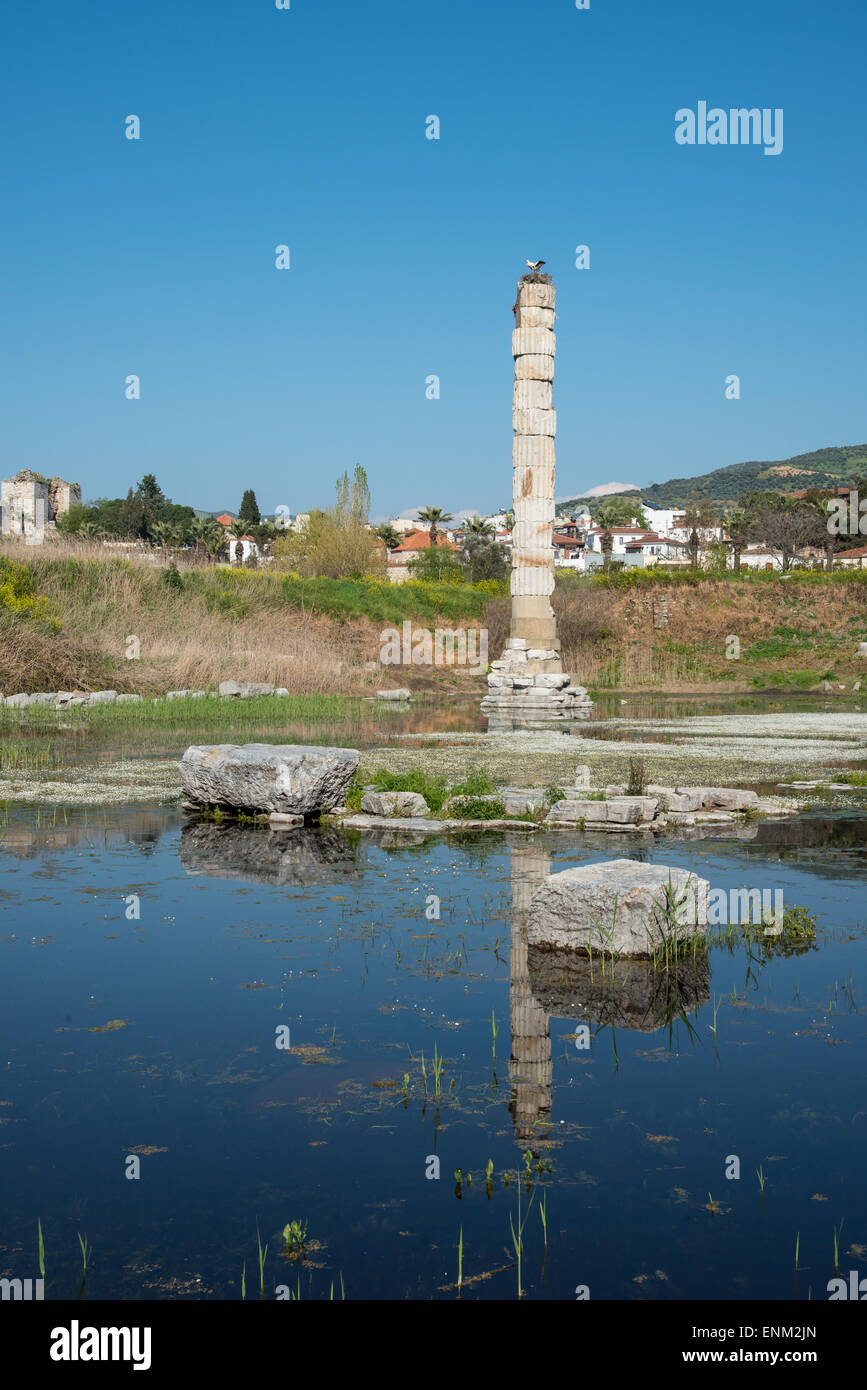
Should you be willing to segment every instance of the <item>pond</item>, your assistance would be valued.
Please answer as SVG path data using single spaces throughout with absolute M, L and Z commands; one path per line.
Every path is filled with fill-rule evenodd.
M 867 1206 L 862 1175 L 867 1119 L 863 993 L 867 960 L 865 817 L 832 812 L 749 826 L 750 837 L 685 842 L 661 835 L 646 845 L 569 832 L 467 834 L 450 840 L 314 828 L 290 832 L 188 821 L 172 806 L 66 808 L 46 819 L 31 806 L 12 807 L 0 833 L 0 1001 L 5 1053 L 0 1109 L 3 1209 L 0 1262 L 4 1277 L 37 1277 L 37 1220 L 44 1234 L 46 1298 L 241 1299 L 260 1297 L 259 1232 L 264 1297 L 403 1299 L 571 1299 L 584 1286 L 592 1299 L 824 1299 L 835 1263 L 867 1272 Z M 608 979 L 585 960 L 558 960 L 529 950 L 521 930 L 531 891 L 551 871 L 621 855 L 692 868 L 718 888 L 776 889 L 817 916 L 816 941 L 796 950 L 733 935 L 662 983 L 641 963 Z M 510 1230 L 524 1221 L 520 1269 Z M 88 1242 L 84 1282 L 79 1234 Z

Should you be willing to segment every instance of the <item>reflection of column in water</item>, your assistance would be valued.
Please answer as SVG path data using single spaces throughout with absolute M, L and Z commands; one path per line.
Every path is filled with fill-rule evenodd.
M 512 908 L 511 913 L 510 993 L 511 1049 L 509 1072 L 512 1094 L 511 1109 L 517 1142 L 524 1144 L 540 1136 L 535 1126 L 537 1120 L 550 1118 L 552 1070 L 549 1017 L 533 998 L 528 967 L 528 950 L 525 931 L 526 914 L 532 895 L 551 871 L 551 855 L 537 848 L 512 846 L 511 853 Z

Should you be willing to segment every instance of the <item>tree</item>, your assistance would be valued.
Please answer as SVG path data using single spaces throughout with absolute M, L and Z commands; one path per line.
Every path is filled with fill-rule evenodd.
M 225 534 L 224 529 L 214 518 L 205 516 L 196 516 L 191 524 L 190 529 L 190 537 L 195 545 L 197 552 L 202 553 L 210 559 L 221 550 L 225 544 Z
M 815 507 L 801 499 L 788 498 L 772 492 L 753 492 L 744 499 L 749 518 L 748 533 L 750 540 L 761 543 L 781 552 L 782 573 L 788 572 L 798 549 L 807 545 L 824 545 L 824 526 L 822 518 Z
M 603 556 L 603 565 L 606 570 L 610 567 L 613 542 L 612 528 L 632 525 L 638 515 L 643 519 L 640 501 L 632 501 L 628 498 L 615 496 L 604 500 L 600 505 L 597 512 L 597 521 L 602 526 L 601 541 Z
M 244 491 L 238 515 L 240 521 L 247 527 L 259 526 L 261 519 L 260 511 L 256 500 L 255 493 L 251 488 Z
M 453 519 L 451 515 L 440 508 L 429 506 L 420 510 L 416 519 L 421 522 L 428 523 L 430 528 L 430 541 L 431 547 L 436 547 L 438 543 L 438 527 L 445 527 Z
M 377 529 L 375 533 L 385 545 L 387 550 L 391 550 L 397 547 L 401 542 L 401 538 L 399 534 L 390 523 L 382 523 Z
M 691 568 L 698 568 L 702 547 L 714 538 L 716 527 L 713 513 L 707 504 L 697 499 L 691 501 L 685 510 L 683 526 L 688 532 L 688 537 L 684 547 L 687 551 Z
M 829 521 L 828 499 L 822 490 L 810 489 L 804 499 L 804 503 L 816 515 L 815 539 L 813 543 L 823 548 L 825 553 L 825 568 L 829 571 L 833 569 L 834 555 L 837 550 L 845 547 Z
M 462 560 L 470 582 L 475 583 L 485 580 L 503 581 L 509 571 L 509 557 L 506 547 L 491 533 L 471 533 L 465 540 L 462 553 Z
M 723 521 L 724 528 L 728 533 L 732 549 L 733 567 L 736 572 L 740 569 L 741 555 L 748 539 L 749 517 L 743 507 L 735 507 L 726 512 Z
M 145 516 L 143 499 L 140 492 L 130 488 L 120 510 L 119 520 L 122 533 L 129 538 L 135 538 L 143 536 L 145 532 Z
M 411 578 L 426 582 L 433 582 L 459 584 L 466 582 L 466 573 L 457 553 L 446 545 L 439 545 L 435 548 L 432 546 L 420 551 L 409 561 L 408 568 Z
M 333 508 L 312 510 L 304 527 L 280 534 L 271 548 L 283 566 L 305 577 L 351 578 L 355 575 L 385 574 L 385 559 L 382 547 L 367 520 L 370 496 L 365 469 L 357 464 L 352 479 L 346 472 L 336 483 L 337 500 Z
M 146 474 L 138 484 L 136 490 L 142 503 L 144 518 L 145 534 L 149 534 L 153 523 L 159 519 L 158 514 L 166 499 L 153 474 Z
M 465 522 L 465 529 L 470 535 L 481 536 L 495 536 L 495 528 L 489 520 L 480 518 L 477 514 Z

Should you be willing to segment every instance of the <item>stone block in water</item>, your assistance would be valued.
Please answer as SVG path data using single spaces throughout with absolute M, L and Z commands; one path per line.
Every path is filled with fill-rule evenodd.
M 527 940 L 531 946 L 599 952 L 617 955 L 649 957 L 675 935 L 680 939 L 694 935 L 705 936 L 710 883 L 683 869 L 622 859 L 570 869 L 550 875 L 533 894 L 527 914 Z
M 359 762 L 359 752 L 351 749 L 295 745 L 250 744 L 242 746 L 224 745 L 192 746 L 186 750 L 181 763 L 182 786 L 186 800 L 196 805 L 267 812 L 313 817 L 342 803 Z

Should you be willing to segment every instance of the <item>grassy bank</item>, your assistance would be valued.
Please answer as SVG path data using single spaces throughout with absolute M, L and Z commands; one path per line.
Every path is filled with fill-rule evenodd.
M 153 553 L 126 559 L 110 557 L 101 547 L 60 543 L 32 549 L 10 542 L 0 548 L 0 692 L 112 688 L 151 696 L 175 689 L 214 689 L 224 678 L 268 682 L 299 695 L 367 695 L 380 684 L 440 690 L 482 688 L 482 680 L 427 666 L 379 666 L 380 633 L 409 621 L 419 628 L 487 627 L 489 657 L 500 655 L 509 634 L 510 599 L 495 586 L 301 578 L 275 571 L 187 565 L 174 572 Z M 629 570 L 602 577 L 559 573 L 553 599 L 567 668 L 591 689 L 813 689 L 824 681 L 851 686 L 867 665 L 855 652 L 858 642 L 867 641 L 867 571 L 799 572 L 784 576 L 763 571 L 717 574 Z M 139 656 L 128 660 L 133 637 Z
M 113 688 L 124 693 L 159 694 L 174 689 L 213 689 L 224 679 L 268 682 L 296 693 L 366 693 L 384 677 L 376 663 L 382 627 L 398 627 L 407 619 L 426 626 L 478 623 L 491 596 L 491 586 L 409 583 L 399 586 L 376 580 L 306 580 L 272 571 L 203 566 L 173 570 L 149 556 L 109 558 L 99 546 L 48 545 L 36 549 L 11 542 L 0 548 L 0 690 L 4 692 Z
M 812 689 L 826 680 L 850 686 L 867 671 L 867 661 L 855 654 L 858 643 L 867 640 L 867 571 L 779 574 L 758 571 L 720 576 L 680 572 L 669 576 L 636 570 L 603 578 L 566 576 L 559 579 L 554 599 L 566 668 L 579 675 L 583 684 L 598 689 Z M 508 633 L 509 601 L 500 599 L 491 602 L 487 616 L 490 652 L 497 651 Z

